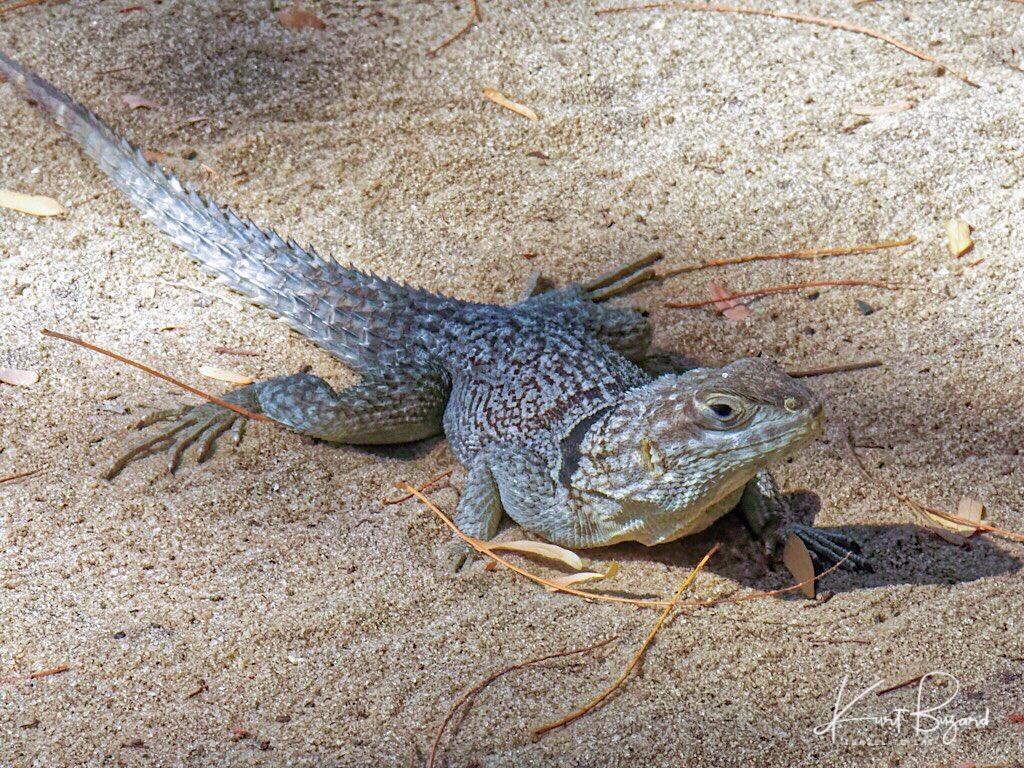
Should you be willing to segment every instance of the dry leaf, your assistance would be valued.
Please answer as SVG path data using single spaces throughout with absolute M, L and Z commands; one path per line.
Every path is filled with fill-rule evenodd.
M 38 382 L 39 378 L 39 374 L 33 371 L 14 369 L 0 369 L 0 382 L 15 386 L 30 386 Z
M 490 87 L 485 87 L 482 92 L 487 99 L 532 121 L 536 121 L 540 118 L 533 110 L 528 107 L 510 100 L 500 92 Z
M 224 382 L 240 385 L 245 385 L 252 384 L 254 380 L 246 375 L 227 369 L 215 366 L 205 365 L 199 368 L 199 373 L 207 377 Z
M 313 13 L 304 9 L 296 5 L 294 5 L 277 12 L 276 17 L 279 23 L 286 28 L 291 29 L 326 29 L 326 23 Z
M 985 512 L 984 505 L 971 497 L 963 496 L 959 502 L 956 516 L 965 519 L 979 522 L 984 518 Z M 956 522 L 925 511 L 925 514 L 930 522 L 936 526 L 964 534 L 972 534 L 978 530 L 976 526 Z
M 951 255 L 958 258 L 972 250 L 974 245 L 971 235 L 972 229 L 970 225 L 959 219 L 952 219 L 947 222 L 946 228 L 947 230 L 947 242 L 949 251 Z
M 512 551 L 531 554 L 545 558 L 559 561 L 577 571 L 583 568 L 582 560 L 578 555 L 571 551 L 550 543 L 526 540 L 517 540 L 519 541 L 490 543 L 486 544 L 490 549 Z
M 711 282 L 709 286 L 712 296 L 715 300 L 714 305 L 728 320 L 735 321 L 743 320 L 751 316 L 752 312 L 742 301 L 734 299 L 728 299 L 728 292 L 719 284 L 715 282 Z
M 25 194 L 8 190 L 0 190 L 0 207 L 6 208 L 28 214 L 42 217 L 55 216 L 64 214 L 65 210 L 58 201 L 49 197 Z
M 907 101 L 896 102 L 880 105 L 873 105 L 861 103 L 855 103 L 851 105 L 850 110 L 852 114 L 860 116 L 872 117 L 892 114 L 912 109 L 914 105 L 913 102 Z
M 160 164 L 169 159 L 169 155 L 165 153 L 153 150 L 143 150 L 142 153 L 143 157 L 147 162 Z
M 122 101 L 131 109 L 159 109 L 158 105 L 151 101 L 143 97 L 136 94 L 129 93 L 122 96 Z
M 794 534 L 789 534 L 783 552 L 783 562 L 798 583 L 802 583 L 801 591 L 809 598 L 815 598 L 817 581 L 811 581 L 816 575 L 811 557 L 803 541 Z
M 580 584 L 604 580 L 613 578 L 617 575 L 619 568 L 618 563 L 612 562 L 604 573 L 586 571 L 559 577 L 552 578 L 551 581 L 561 587 L 574 587 Z M 554 587 L 545 585 L 546 590 L 553 592 L 558 591 Z

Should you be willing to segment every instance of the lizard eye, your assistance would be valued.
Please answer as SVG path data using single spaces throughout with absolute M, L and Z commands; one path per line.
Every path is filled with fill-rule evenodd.
M 728 419 L 733 415 L 734 409 L 728 403 L 712 403 L 709 407 L 716 415 L 723 419 Z
M 707 427 L 714 429 L 731 429 L 745 421 L 748 413 L 743 403 L 738 398 L 728 395 L 714 394 L 698 403 L 699 410 L 703 415 Z

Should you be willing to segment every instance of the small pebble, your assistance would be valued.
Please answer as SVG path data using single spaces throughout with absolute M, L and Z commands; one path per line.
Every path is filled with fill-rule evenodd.
M 866 316 L 873 314 L 875 310 L 871 305 L 866 302 L 862 300 L 856 300 L 856 304 L 861 313 Z

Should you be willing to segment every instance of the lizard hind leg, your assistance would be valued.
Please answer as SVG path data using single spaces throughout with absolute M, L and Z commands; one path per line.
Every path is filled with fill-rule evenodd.
M 491 539 L 496 533 L 503 514 L 503 509 L 497 483 L 486 462 L 478 459 L 470 468 L 461 494 L 454 521 L 462 533 L 473 538 L 485 541 Z M 444 553 L 447 566 L 454 572 L 460 571 L 471 553 L 470 547 L 457 536 Z

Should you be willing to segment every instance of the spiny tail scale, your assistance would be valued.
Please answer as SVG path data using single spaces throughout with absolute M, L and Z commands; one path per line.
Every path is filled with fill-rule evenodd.
M 96 115 L 15 61 L 0 53 L 0 72 L 40 105 L 72 138 L 149 221 L 228 286 L 244 294 L 273 313 L 286 319 L 296 330 L 332 352 L 354 369 L 368 373 L 399 364 L 407 356 L 426 362 L 443 350 L 461 314 L 473 312 L 477 305 L 431 294 L 336 263 L 258 226 L 184 185 L 175 176 L 149 161 L 125 139 L 118 138 Z

